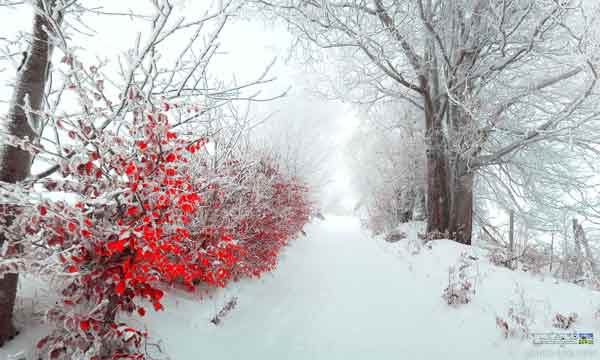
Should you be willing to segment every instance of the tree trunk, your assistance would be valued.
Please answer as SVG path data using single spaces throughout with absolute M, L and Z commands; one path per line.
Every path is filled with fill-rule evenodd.
M 586 251 L 584 256 L 587 260 L 591 268 L 591 270 L 594 276 L 598 276 L 598 271 L 595 259 L 591 251 L 585 232 L 582 225 L 578 223 L 577 219 L 573 219 L 573 227 L 575 243 L 577 256 L 580 258 L 583 257 L 581 253 L 581 246 Z M 578 260 L 578 264 L 581 264 L 581 260 Z
M 443 143 L 443 136 L 439 128 L 431 132 L 429 139 L 426 164 L 427 169 L 427 213 L 428 217 L 427 226 L 427 233 L 434 238 L 441 238 L 449 229 L 449 207 L 448 184 L 448 177 L 446 153 Z
M 583 234 L 583 228 L 578 223 L 576 219 L 573 219 L 572 222 L 574 238 L 575 250 L 575 276 L 579 278 L 583 275 L 583 257 L 581 243 L 581 238 Z
M 581 224 L 580 225 L 582 237 L 581 235 L 581 241 L 584 247 L 586 256 L 590 264 L 591 269 L 594 276 L 598 276 L 598 271 L 596 263 L 596 260 L 592 253 L 586 236 Z
M 473 187 L 474 173 L 467 173 L 462 175 L 458 174 L 452 182 L 452 190 L 449 231 L 451 238 L 459 242 L 467 245 L 471 245 L 472 226 L 473 198 Z
M 9 134 L 22 139 L 28 137 L 32 142 L 37 138 L 37 134 L 27 119 L 28 115 L 34 126 L 38 127 L 39 121 L 38 112 L 42 109 L 43 95 L 45 90 L 51 50 L 46 29 L 52 29 L 52 26 L 39 11 L 34 16 L 33 29 L 29 54 L 25 60 L 17 78 L 9 110 L 6 130 Z M 25 179 L 29 176 L 32 162 L 32 156 L 30 152 L 10 145 L 4 145 L 0 152 L 0 181 L 12 183 L 16 183 Z M 18 274 L 14 273 L 8 273 L 0 281 L 0 346 L 15 336 L 17 332 L 13 324 L 12 317 L 17 292 Z M 6 233 L 0 231 L 0 248 L 5 241 L 15 242 L 19 239 L 9 239 Z M 4 226 L 12 225 L 13 219 L 5 215 Z M 44 1 L 39 0 L 35 3 L 38 8 L 43 9 Z M 32 113 L 26 115 L 25 108 L 30 106 Z M 14 248 L 17 244 L 11 244 Z

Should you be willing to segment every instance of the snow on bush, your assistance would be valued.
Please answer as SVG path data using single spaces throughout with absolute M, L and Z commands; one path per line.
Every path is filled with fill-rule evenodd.
M 553 327 L 561 329 L 570 329 L 572 326 L 576 321 L 578 317 L 577 313 L 572 313 L 564 315 L 559 313 L 558 313 L 554 316 L 553 321 Z
M 487 256 L 488 260 L 493 264 L 497 266 L 500 266 L 508 268 L 510 267 L 510 263 L 513 259 L 513 258 L 506 247 L 496 246 L 491 248 Z
M 516 299 L 511 300 L 506 315 L 502 317 L 500 316 L 496 316 L 496 324 L 505 338 L 517 338 L 526 339 L 530 337 L 531 333 L 531 328 L 534 323 L 534 314 L 532 309 L 527 304 L 523 290 L 517 287 L 515 292 L 516 294 Z
M 127 94 L 125 120 L 116 127 L 97 127 L 97 117 L 107 116 L 102 108 L 96 109 L 95 116 L 83 116 L 77 123 L 55 120 L 59 129 L 69 134 L 71 141 L 59 166 L 60 177 L 43 179 L 38 185 L 6 185 L 4 195 L 16 205 L 5 209 L 18 218 L 8 230 L 24 251 L 15 251 L 16 245 L 3 251 L 2 271 L 28 271 L 51 277 L 51 283 L 59 289 L 60 301 L 47 312 L 47 319 L 55 328 L 36 344 L 40 357 L 52 359 L 143 359 L 142 347 L 147 334 L 120 321 L 120 314 L 144 315 L 148 307 L 161 311 L 165 285 L 179 283 L 191 290 L 199 283 L 222 287 L 229 281 L 245 276 L 256 276 L 275 267 L 278 251 L 307 223 L 310 210 L 304 186 L 280 173 L 266 158 L 246 166 L 231 160 L 214 171 L 202 161 L 206 139 L 179 132 L 169 123 L 169 110 L 177 105 L 159 101 L 149 102 L 147 94 L 137 93 L 132 87 Z M 72 196 L 75 202 L 41 199 L 40 190 Z M 86 97 L 85 89 L 79 89 L 80 95 L 92 104 L 94 100 Z M 43 154 L 44 148 L 29 148 Z
M 475 277 L 472 271 L 473 264 L 476 259 L 475 257 L 467 255 L 467 252 L 462 252 L 459 258 L 457 265 L 450 267 L 448 273 L 448 286 L 444 289 L 442 297 L 448 305 L 455 307 L 470 303 L 475 293 L 474 281 Z
M 255 155 L 260 159 L 250 163 L 234 159 L 228 161 L 223 169 L 213 170 L 204 162 L 196 162 L 194 187 L 200 190 L 203 198 L 210 199 L 212 206 L 203 207 L 189 226 L 195 240 L 195 247 L 200 251 L 216 246 L 220 240 L 219 233 L 235 234 L 235 242 L 239 248 L 235 251 L 236 260 L 228 275 L 236 279 L 246 276 L 259 276 L 263 272 L 272 270 L 276 265 L 277 255 L 283 246 L 302 231 L 303 225 L 308 222 L 311 207 L 307 199 L 307 188 L 294 180 L 288 179 L 278 169 L 275 163 L 265 156 Z

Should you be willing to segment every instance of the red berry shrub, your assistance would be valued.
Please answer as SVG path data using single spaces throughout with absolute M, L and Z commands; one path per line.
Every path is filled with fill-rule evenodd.
M 43 180 L 45 190 L 76 196 L 76 201 L 43 201 L 28 218 L 21 218 L 21 223 L 28 223 L 27 231 L 30 236 L 43 240 L 46 253 L 53 261 L 50 265 L 59 275 L 62 299 L 47 314 L 57 327 L 37 344 L 40 353 L 50 358 L 85 358 L 94 359 L 145 358 L 140 349 L 147 334 L 119 321 L 120 313 L 145 315 L 147 305 L 161 311 L 164 286 L 173 283 L 183 284 L 192 291 L 197 283 L 223 287 L 228 281 L 245 276 L 256 276 L 275 267 L 278 253 L 288 240 L 297 235 L 308 219 L 310 208 L 306 198 L 306 188 L 287 178 L 265 160 L 247 168 L 237 161 L 230 161 L 215 170 L 206 165 L 205 140 L 178 136 L 169 124 L 167 113 L 145 105 L 142 97 L 130 93 L 129 109 L 130 121 L 123 125 L 127 135 L 87 126 L 62 125 L 76 144 L 71 148 L 79 153 L 60 165 L 61 178 Z

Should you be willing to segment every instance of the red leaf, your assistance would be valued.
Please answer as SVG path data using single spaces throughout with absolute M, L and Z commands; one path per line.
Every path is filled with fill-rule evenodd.
M 183 228 L 177 228 L 176 231 L 179 235 L 185 238 L 189 238 L 190 236 L 189 231 Z
M 223 234 L 221 237 L 222 240 L 224 241 L 228 241 L 232 240 L 232 237 L 228 235 Z
M 196 147 L 193 145 L 188 145 L 187 147 L 186 145 L 186 150 L 191 153 L 194 154 L 196 151 Z
M 173 162 L 177 160 L 177 156 L 173 153 L 169 153 L 166 157 L 165 160 L 168 162 Z
M 90 324 L 88 320 L 81 320 L 79 324 L 80 329 L 84 331 L 88 331 L 90 327 Z
M 136 192 L 138 188 L 139 184 L 137 182 L 133 182 L 132 184 L 131 182 L 130 188 L 131 192 Z
M 185 214 L 189 214 L 193 212 L 194 210 L 194 208 L 192 204 L 186 202 L 186 203 L 181 204 L 181 211 Z
M 49 337 L 47 336 L 38 341 L 36 347 L 39 349 L 43 348 L 48 341 L 49 339 Z
M 197 202 L 201 200 L 200 196 L 196 193 L 192 193 L 187 196 L 188 201 L 195 202 Z
M 45 216 L 47 213 L 47 208 L 43 206 L 40 206 L 39 208 L 39 212 L 41 216 Z
M 121 280 L 115 287 L 115 293 L 119 295 L 122 295 L 124 293 L 125 289 L 125 284 L 124 280 Z
M 162 298 L 164 294 L 163 291 L 162 291 L 158 289 L 154 289 L 152 292 L 152 295 L 151 295 L 155 302 L 157 302 Z
M 131 216 L 135 216 L 137 214 L 138 208 L 136 206 L 132 206 L 127 209 L 127 215 Z
M 126 167 L 125 171 L 126 175 L 132 175 L 135 171 L 136 173 L 137 168 L 136 168 L 135 164 L 131 163 Z
M 124 240 L 118 240 L 110 242 L 109 241 L 106 245 L 107 247 L 112 253 L 123 252 L 124 248 L 125 243 L 126 245 L 127 240 L 123 239 Z
M 54 349 L 50 351 L 50 359 L 56 359 L 65 351 L 64 348 L 60 347 L 62 348 L 54 348 Z
M 143 307 L 139 307 L 137 310 L 138 314 L 143 317 L 145 314 L 145 309 Z
M 91 236 L 91 232 L 85 229 L 84 229 L 80 230 L 81 237 L 82 236 L 88 238 Z

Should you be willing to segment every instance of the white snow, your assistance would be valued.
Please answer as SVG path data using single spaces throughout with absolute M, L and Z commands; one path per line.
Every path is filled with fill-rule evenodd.
M 506 317 L 509 303 L 519 301 L 518 287 L 532 312 L 534 323 L 531 330 L 537 332 L 560 331 L 552 327 L 552 317 L 557 313 L 578 312 L 579 318 L 574 330 L 600 334 L 600 321 L 594 318 L 594 312 L 600 308 L 600 294 L 571 284 L 558 283 L 553 279 L 496 267 L 486 261 L 480 249 L 466 247 L 450 241 L 433 241 L 431 248 L 423 247 L 416 255 L 406 239 L 392 245 L 372 238 L 362 229 L 357 218 L 328 216 L 327 220 L 307 226 L 307 237 L 298 238 L 283 254 L 278 269 L 258 280 L 247 280 L 216 292 L 200 301 L 193 295 L 171 292 L 166 299 L 164 312 L 148 314 L 144 319 L 153 341 L 158 343 L 164 354 L 158 358 L 180 360 L 213 359 L 314 360 L 391 359 L 480 359 L 485 355 L 485 360 L 528 359 L 600 359 L 600 345 L 532 345 L 531 340 L 505 339 L 496 325 L 496 316 Z M 448 280 L 448 267 L 454 264 L 464 250 L 477 258 L 472 267 L 476 292 L 471 303 L 455 308 L 450 307 L 440 298 Z M 209 321 L 233 295 L 238 298 L 238 305 L 216 326 Z M 25 336 L 0 351 L 0 359 L 23 348 Z

